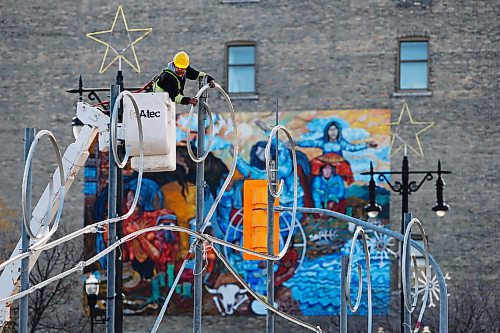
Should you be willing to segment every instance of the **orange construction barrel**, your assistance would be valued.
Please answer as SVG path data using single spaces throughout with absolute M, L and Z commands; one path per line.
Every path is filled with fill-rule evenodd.
M 260 253 L 268 253 L 267 242 L 268 225 L 267 216 L 267 207 L 268 189 L 266 180 L 247 180 L 244 182 L 243 237 L 243 247 L 247 248 Z M 279 212 L 275 212 L 274 217 L 274 254 L 276 255 L 279 251 Z M 248 260 L 263 260 L 251 254 L 243 253 L 243 259 Z M 275 206 L 279 205 L 279 197 L 275 201 Z

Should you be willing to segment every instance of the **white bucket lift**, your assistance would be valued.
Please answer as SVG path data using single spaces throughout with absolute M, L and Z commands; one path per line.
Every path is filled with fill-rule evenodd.
M 140 112 L 143 131 L 144 149 L 144 157 L 143 162 L 144 172 L 174 171 L 176 167 L 176 130 L 175 105 L 171 100 L 168 93 L 138 93 L 133 95 Z M 131 167 L 135 170 L 139 170 L 139 139 L 135 108 L 129 98 L 123 98 L 123 112 L 124 134 L 125 144 L 129 146 L 131 159 Z

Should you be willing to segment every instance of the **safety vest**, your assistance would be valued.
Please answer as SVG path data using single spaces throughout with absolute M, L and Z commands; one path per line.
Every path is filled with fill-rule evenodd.
M 165 90 L 161 88 L 158 84 L 159 76 L 165 72 L 168 73 L 174 77 L 176 79 L 178 87 L 178 95 L 174 97 L 174 101 L 176 104 L 180 104 L 182 100 L 183 97 L 184 99 L 183 91 L 183 87 L 181 82 L 179 79 L 178 75 L 169 68 L 167 67 L 158 75 L 154 77 L 152 81 L 154 82 L 153 87 L 153 92 L 164 92 Z M 207 75 L 205 72 L 199 71 L 198 74 L 196 81 L 197 80 Z
M 160 75 L 164 73 L 168 73 L 174 77 L 176 79 L 178 87 L 179 94 L 176 96 L 175 95 L 174 102 L 179 105 L 183 97 L 182 92 L 181 94 L 182 88 L 181 83 L 177 75 L 168 68 L 165 68 L 158 76 L 153 79 L 154 81 L 153 88 L 153 92 L 165 92 L 165 90 L 161 88 L 158 84 L 158 82 Z

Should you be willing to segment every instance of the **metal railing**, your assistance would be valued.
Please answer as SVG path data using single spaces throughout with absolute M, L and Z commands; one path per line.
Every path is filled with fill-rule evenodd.
M 366 230 L 370 230 L 387 235 L 403 243 L 406 236 L 391 230 L 353 217 L 329 210 L 314 208 L 308 208 L 298 207 L 296 212 L 315 214 L 321 214 L 354 224 Z M 439 316 L 439 333 L 448 333 L 448 297 L 447 288 L 444 275 L 436 260 L 428 253 L 428 258 L 430 266 L 435 273 L 437 278 L 440 295 Z M 347 272 L 347 268 L 352 260 L 346 259 L 342 259 L 342 269 L 341 281 L 347 285 L 341 285 L 341 301 L 340 330 L 341 333 L 347 332 L 347 308 L 349 301 L 346 302 L 347 294 L 349 291 L 349 280 L 346 276 Z M 421 253 L 426 253 L 425 249 L 416 241 L 411 240 L 409 245 Z M 291 207 L 281 207 L 276 207 L 276 211 L 292 211 Z M 401 278 L 409 282 L 410 272 L 407 268 L 405 272 L 405 276 Z M 409 319 L 404 324 L 406 329 L 410 327 Z M 420 322 L 416 323 L 415 332 L 420 326 Z M 426 289 L 430 281 L 426 281 Z M 423 307 L 427 306 L 424 301 Z M 369 266 L 366 267 L 369 271 Z

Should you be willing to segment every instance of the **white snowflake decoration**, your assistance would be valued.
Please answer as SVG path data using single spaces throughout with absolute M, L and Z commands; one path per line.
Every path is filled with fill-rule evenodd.
M 375 260 L 380 260 L 379 266 L 382 267 L 385 265 L 385 261 L 390 259 L 390 256 L 397 256 L 397 253 L 393 249 L 395 245 L 395 239 L 387 235 L 378 232 L 374 232 L 367 237 L 367 243 L 370 253 L 370 258 L 373 258 Z
M 440 292 L 437 277 L 434 272 L 432 272 L 430 281 L 428 282 L 429 290 L 428 308 L 436 307 L 435 300 L 437 303 L 440 299 Z M 420 270 L 418 279 L 419 285 L 418 294 L 422 294 L 425 290 L 425 286 L 426 278 L 424 270 Z M 445 280 L 450 280 L 451 278 L 448 272 L 444 277 Z
M 352 264 L 354 264 L 365 258 L 363 246 L 361 241 L 356 241 L 354 246 L 353 257 L 351 263 Z M 342 248 L 342 254 L 344 254 L 348 256 L 350 255 L 350 249 L 352 241 L 352 239 L 349 239 L 344 245 Z

